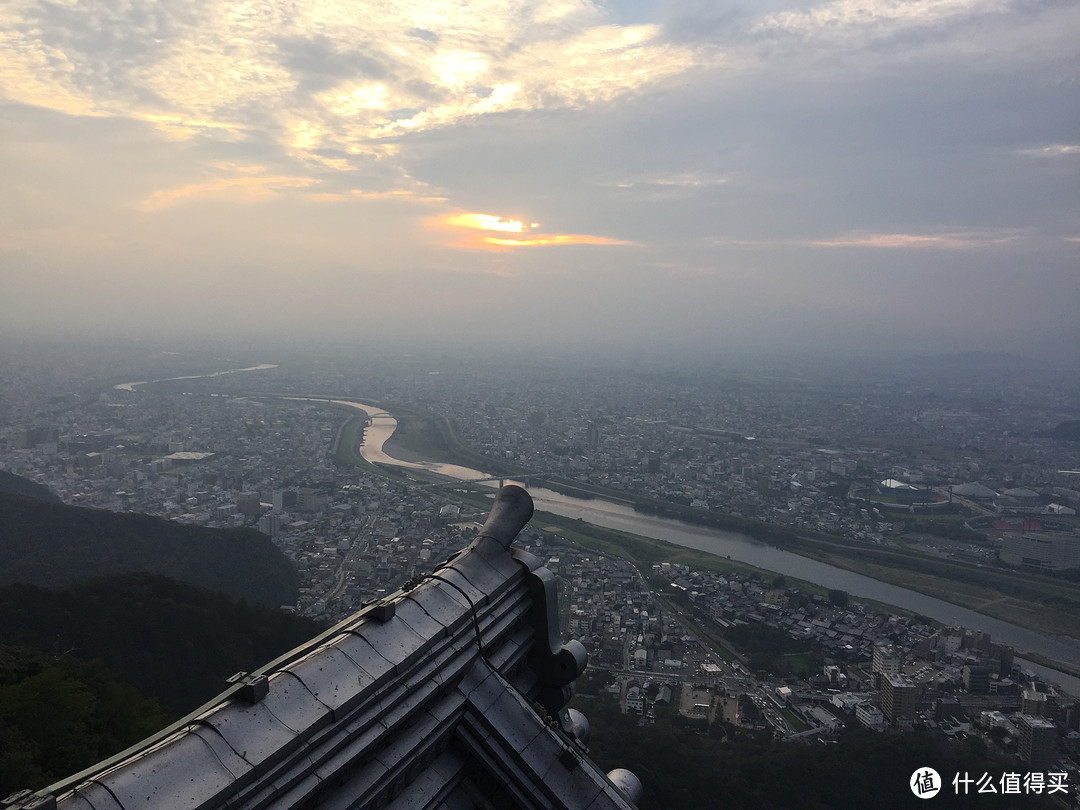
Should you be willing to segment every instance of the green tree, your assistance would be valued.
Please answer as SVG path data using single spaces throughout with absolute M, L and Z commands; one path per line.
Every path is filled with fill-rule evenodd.
M 106 758 L 150 735 L 168 724 L 172 718 L 157 702 L 143 697 L 133 688 L 119 684 L 100 661 L 79 661 L 70 657 L 53 658 L 21 648 L 0 647 L 0 795 L 8 795 L 20 789 L 37 789 Z

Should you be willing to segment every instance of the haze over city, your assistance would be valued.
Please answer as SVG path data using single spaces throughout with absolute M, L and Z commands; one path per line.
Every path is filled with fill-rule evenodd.
M 1074 363 L 1080 339 L 1077 58 L 1080 5 L 973 0 L 771 2 L 745 5 L 692 2 L 498 2 L 462 4 L 145 2 L 60 4 L 16 1 L 0 9 L 0 211 L 0 319 L 11 331 L 418 338 L 422 340 L 623 348 L 896 352 L 1005 351 Z

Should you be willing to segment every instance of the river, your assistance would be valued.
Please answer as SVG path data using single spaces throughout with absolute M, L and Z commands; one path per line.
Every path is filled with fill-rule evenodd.
M 231 369 L 205 374 L 181 376 L 148 381 L 137 381 L 121 383 L 113 386 L 116 390 L 134 391 L 137 386 L 149 385 L 153 383 L 207 378 L 211 378 L 243 372 L 265 370 L 278 367 L 274 364 L 260 364 L 243 368 Z
M 707 552 L 832 589 L 842 589 L 854 596 L 868 598 L 926 616 L 944 624 L 988 632 L 995 641 L 1006 643 L 1020 651 L 1033 653 L 1080 669 L 1080 640 L 1048 636 L 920 593 L 814 560 L 765 544 L 739 533 L 706 528 L 671 519 L 637 513 L 632 507 L 599 499 L 579 499 L 543 488 L 529 488 L 537 510 L 582 520 L 601 527 L 628 532 Z M 331 400 L 364 411 L 371 419 L 360 448 L 361 455 L 366 461 L 422 471 L 459 480 L 473 480 L 492 477 L 488 473 L 457 465 L 394 459 L 384 451 L 384 446 L 398 426 L 396 420 L 383 409 L 364 403 L 345 400 Z M 1024 665 L 1054 680 L 1071 693 L 1080 695 L 1080 678 L 1024 660 Z

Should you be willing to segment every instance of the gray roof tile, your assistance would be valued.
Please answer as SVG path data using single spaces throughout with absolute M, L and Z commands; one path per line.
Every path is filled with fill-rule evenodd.
M 303 735 L 331 721 L 331 711 L 327 706 L 316 699 L 302 682 L 290 672 L 286 671 L 271 676 L 269 693 L 261 703 L 286 727 Z
M 530 586 L 525 566 L 491 538 L 482 538 L 437 571 L 447 582 L 429 578 L 393 601 L 394 615 L 382 622 L 361 611 L 346 625 L 348 629 L 298 656 L 270 676 L 269 693 L 255 705 L 229 697 L 196 719 L 183 731 L 153 744 L 131 760 L 96 777 L 104 784 L 86 783 L 75 792 L 60 797 L 60 810 L 130 810 L 161 807 L 170 810 L 266 810 L 316 804 L 329 810 L 387 798 L 385 791 L 393 789 L 393 809 L 422 808 L 454 810 L 475 806 L 479 784 L 472 780 L 479 771 L 498 781 L 508 799 L 524 807 L 623 808 L 631 806 L 588 761 L 566 764 L 569 741 L 547 726 L 530 706 L 539 678 L 526 661 L 534 643 L 533 598 L 551 599 Z M 476 647 L 477 625 L 481 632 L 486 659 Z
M 375 650 L 369 641 L 364 638 L 362 631 L 367 623 L 363 623 L 355 632 L 347 632 L 336 638 L 333 643 L 334 647 L 346 655 L 370 676 L 374 679 L 377 687 L 394 675 L 394 666 Z
M 359 630 L 364 637 L 379 654 L 397 668 L 404 666 L 413 655 L 430 646 L 431 640 L 419 635 L 406 624 L 395 617 L 386 622 L 365 622 Z
M 221 762 L 214 750 L 195 734 L 181 732 L 173 737 L 161 756 L 136 759 L 111 772 L 108 777 L 108 788 L 124 808 L 168 808 L 172 810 L 186 810 L 211 806 L 215 798 L 235 783 L 236 775 Z
M 333 710 L 335 714 L 350 702 L 355 700 L 368 687 L 374 684 L 374 678 L 361 668 L 348 656 L 334 646 L 328 646 L 291 667 L 293 674 L 300 679 L 315 698 Z
M 77 791 L 69 800 L 64 802 L 64 810 L 125 810 L 102 785 L 94 783 L 85 783 L 79 787 Z
M 502 692 L 491 706 L 480 715 L 480 720 L 500 738 L 504 746 L 519 754 L 528 746 L 543 729 L 540 721 L 517 692 L 510 688 L 500 679 L 502 686 Z
M 396 619 L 405 623 L 418 635 L 430 639 L 446 636 L 447 626 L 433 618 L 418 602 L 413 599 L 407 597 L 397 601 Z
M 249 704 L 233 701 L 226 709 L 216 710 L 205 717 L 204 722 L 214 727 L 231 746 L 258 769 L 279 759 L 300 742 L 296 731 L 288 728 L 261 703 Z
M 438 587 L 421 586 L 408 593 L 405 598 L 418 604 L 434 619 L 445 627 L 456 627 L 464 619 L 471 622 L 471 613 L 470 606 L 463 595 L 458 592 L 454 588 L 441 583 Z M 429 580 L 427 584 L 434 585 L 438 580 Z

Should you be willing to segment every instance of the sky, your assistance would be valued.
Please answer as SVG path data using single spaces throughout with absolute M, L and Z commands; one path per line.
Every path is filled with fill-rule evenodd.
M 1072 0 L 765 0 L 744 4 L 710 0 L 559 0 L 220 2 L 212 0 L 8 0 L 0 6 L 0 322 L 6 331 L 355 339 L 413 339 L 446 346 L 507 346 L 616 351 L 933 352 L 1002 351 L 1080 365 L 1080 4 Z

